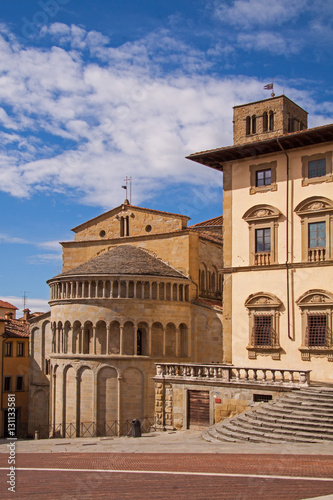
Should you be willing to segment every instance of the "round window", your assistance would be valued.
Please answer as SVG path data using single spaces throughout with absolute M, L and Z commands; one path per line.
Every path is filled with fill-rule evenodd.
M 106 233 L 104 230 L 101 230 L 99 234 L 101 238 L 102 237 L 105 237 Z
M 151 225 L 147 225 L 145 229 L 146 231 L 147 232 L 151 232 L 152 228 Z

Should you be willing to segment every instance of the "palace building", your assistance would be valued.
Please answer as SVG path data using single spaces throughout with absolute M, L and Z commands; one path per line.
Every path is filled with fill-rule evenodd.
M 234 146 L 189 155 L 190 159 L 223 172 L 224 262 L 223 326 L 225 335 L 232 337 L 232 364 L 257 368 L 261 366 L 288 369 L 295 367 L 311 371 L 311 380 L 333 383 L 332 370 L 333 353 L 332 332 L 333 306 L 333 179 L 332 172 L 333 124 L 307 129 L 307 112 L 283 95 L 261 101 L 234 107 Z

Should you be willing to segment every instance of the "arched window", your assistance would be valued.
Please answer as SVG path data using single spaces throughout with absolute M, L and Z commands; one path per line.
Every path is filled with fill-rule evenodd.
M 246 119 L 246 135 L 250 135 L 251 131 L 251 120 L 250 116 L 247 116 Z
M 273 111 L 270 111 L 269 114 L 269 130 L 272 131 L 274 130 L 274 115 Z
M 255 134 L 256 132 L 256 117 L 254 114 L 252 117 L 252 134 Z
M 264 112 L 263 115 L 263 131 L 266 132 L 267 132 L 268 128 L 268 116 L 267 112 Z

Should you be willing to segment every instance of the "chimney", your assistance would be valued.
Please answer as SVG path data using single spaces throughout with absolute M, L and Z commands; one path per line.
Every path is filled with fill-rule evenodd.
M 30 317 L 30 309 L 28 308 L 24 309 L 23 312 L 24 314 L 23 319 L 26 321 L 28 321 Z

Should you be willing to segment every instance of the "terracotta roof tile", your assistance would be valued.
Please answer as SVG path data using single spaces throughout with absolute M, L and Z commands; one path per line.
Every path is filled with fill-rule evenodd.
M 29 336 L 30 327 L 28 323 L 24 321 L 20 320 L 9 319 L 11 320 L 6 320 L 5 329 L 5 335 L 11 338 L 28 338 Z
M 219 216 L 205 221 L 200 222 L 196 224 L 189 226 L 189 228 L 205 227 L 218 226 L 222 226 L 223 224 L 223 216 Z
M 176 278 L 188 279 L 184 275 L 161 260 L 153 256 L 145 250 L 129 245 L 122 245 L 113 248 L 71 270 L 65 272 L 57 276 L 58 277 L 77 275 L 147 275 Z
M 1 300 L 0 301 L 0 308 L 5 308 L 18 310 L 18 308 L 8 302 Z

